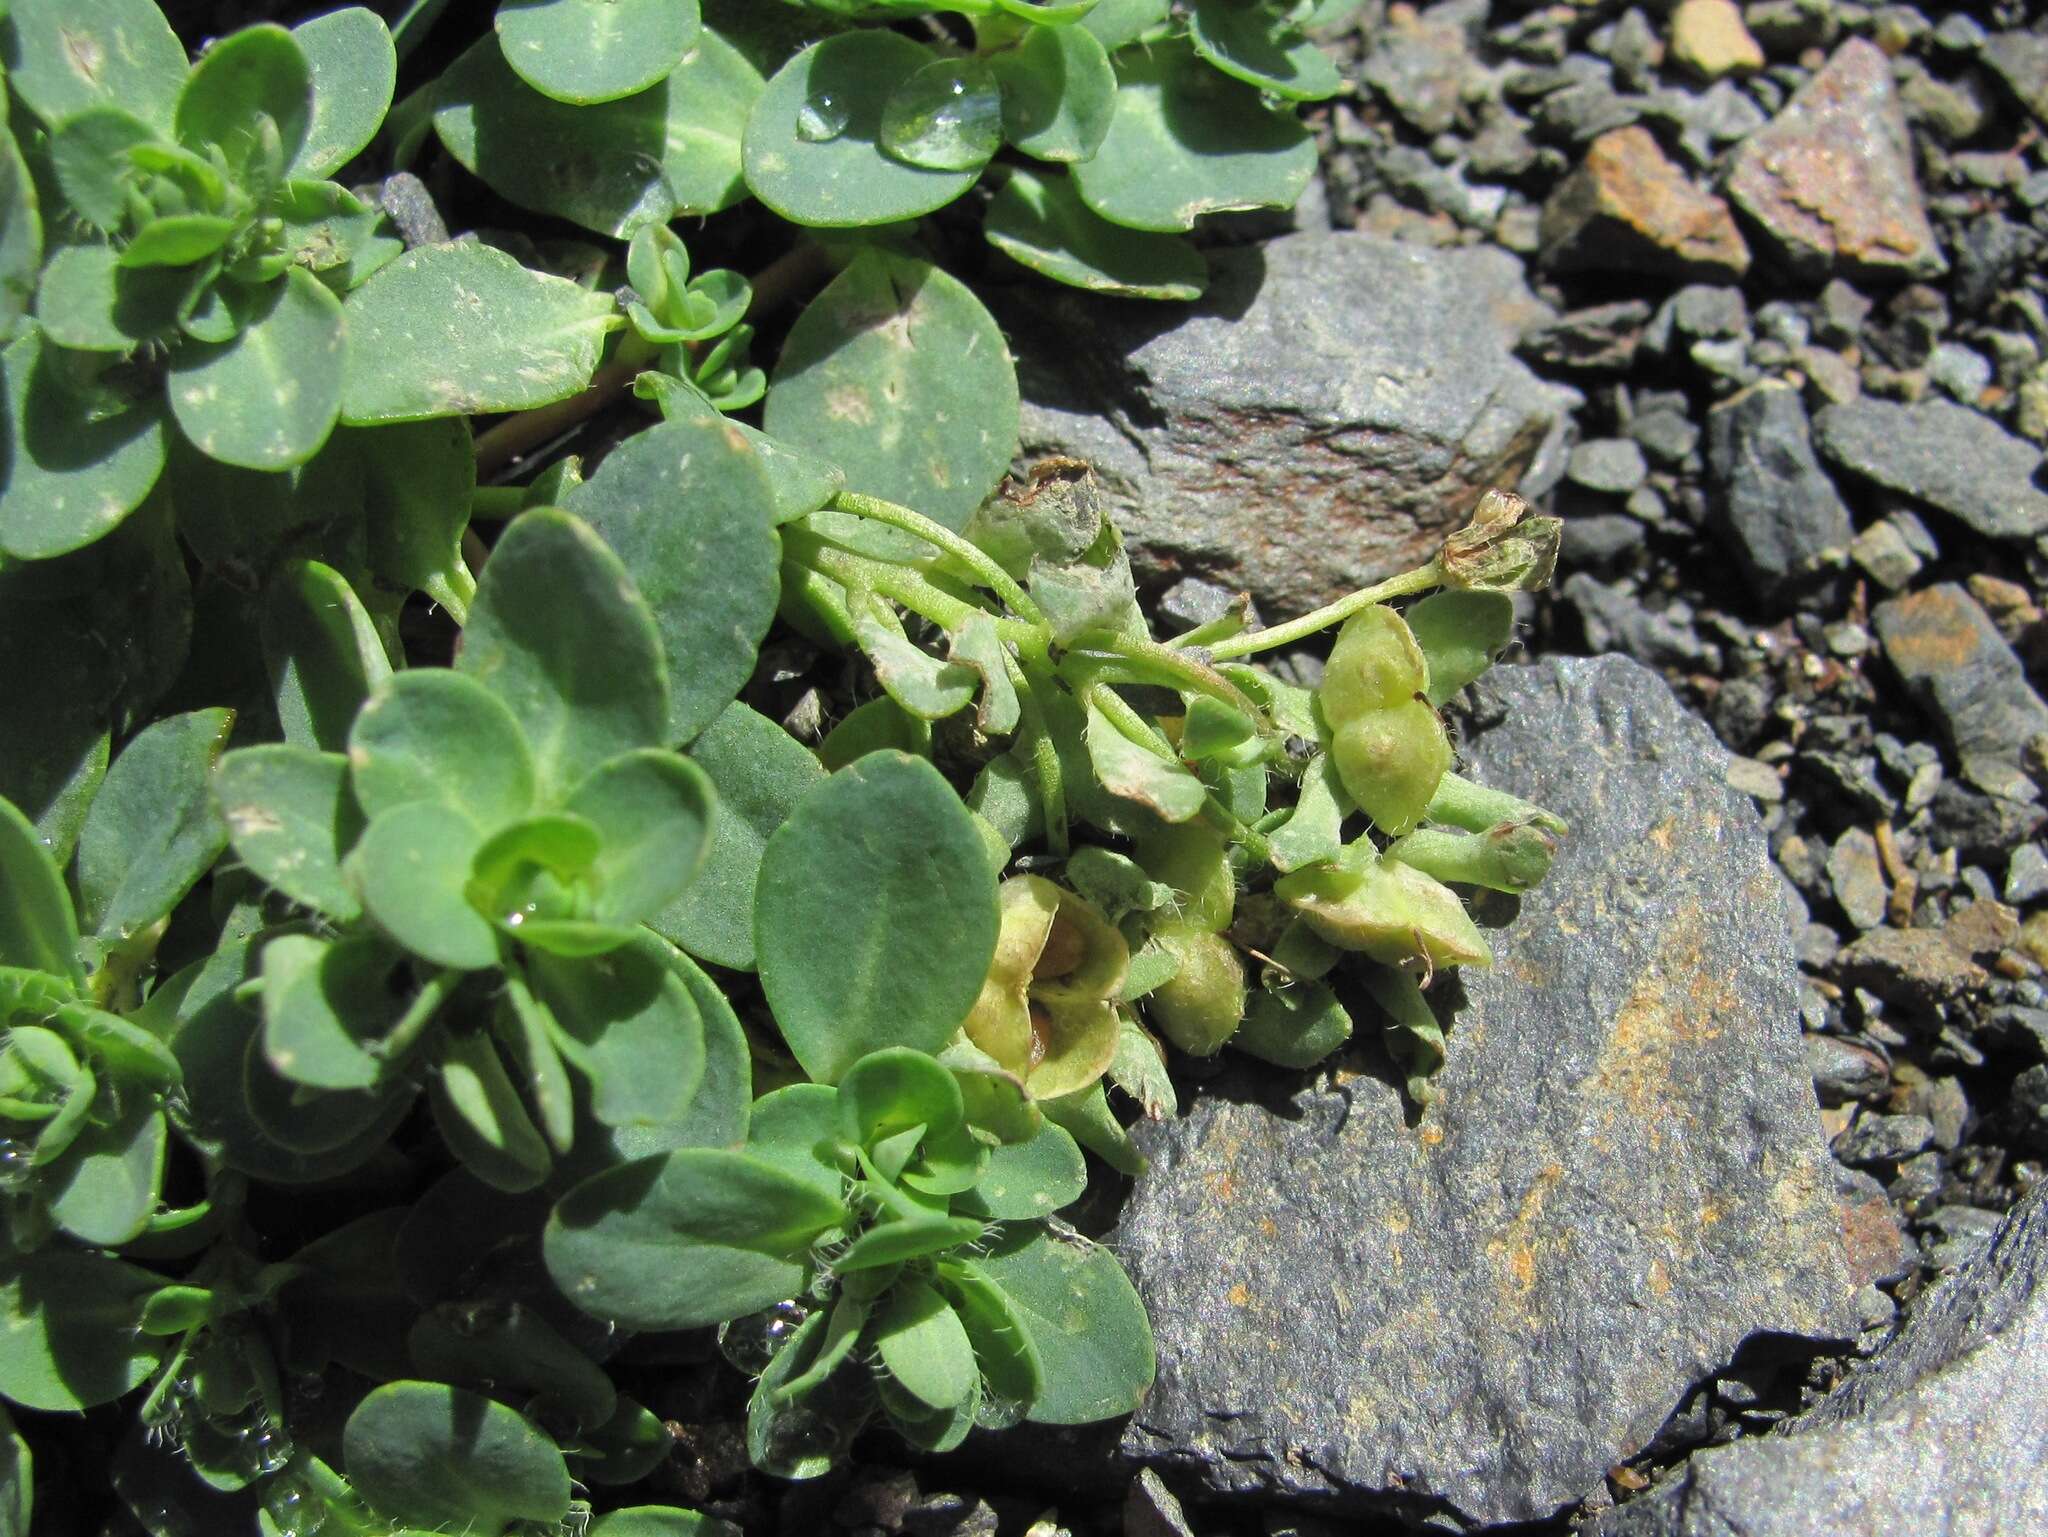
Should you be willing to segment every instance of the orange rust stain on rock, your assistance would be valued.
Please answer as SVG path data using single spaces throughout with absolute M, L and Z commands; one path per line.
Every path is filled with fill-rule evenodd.
M 1673 1287 L 1667 1269 L 1661 1259 L 1652 1259 L 1648 1272 L 1648 1284 L 1653 1294 L 1660 1298 L 1667 1296 Z
M 1243 1307 L 1249 1305 L 1250 1295 L 1245 1284 L 1239 1283 L 1232 1286 L 1227 1294 L 1227 1299 L 1233 1307 Z
M 1502 1270 L 1503 1290 L 1517 1303 L 1533 1289 L 1536 1276 L 1537 1251 L 1543 1241 L 1538 1228 L 1549 1193 L 1561 1179 L 1564 1171 L 1561 1164 L 1553 1162 L 1544 1165 L 1524 1195 L 1516 1215 L 1505 1235 L 1488 1243 L 1488 1255 Z
M 1900 600 L 1893 607 L 1894 622 L 1886 637 L 1886 652 L 1896 667 L 1907 673 L 1947 672 L 1965 667 L 1975 653 L 1981 638 L 1971 616 L 1954 594 L 1933 586 Z
M 1440 1125 L 1425 1125 L 1420 1130 L 1418 1134 L 1420 1142 L 1427 1147 L 1434 1147 L 1440 1145 L 1444 1139 L 1444 1131 Z
M 1276 1223 L 1269 1217 L 1259 1219 L 1258 1228 L 1262 1236 L 1270 1239 L 1278 1236 L 1278 1228 Z
M 1205 1181 L 1213 1195 L 1220 1201 L 1229 1201 L 1234 1199 L 1237 1193 L 1234 1176 L 1226 1171 L 1207 1176 Z
M 1728 981 L 1715 973 L 1706 960 L 1709 919 L 1691 902 L 1676 914 L 1616 1015 L 1606 1051 L 1579 1089 L 1603 1107 L 1617 1107 L 1652 1129 L 1688 1118 L 1671 1093 L 1673 1066 L 1681 1053 L 1718 1035 L 1715 1016 L 1734 1010 L 1740 1003 Z

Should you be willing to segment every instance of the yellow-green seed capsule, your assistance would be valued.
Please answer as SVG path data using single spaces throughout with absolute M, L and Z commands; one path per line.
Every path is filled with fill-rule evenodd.
M 1396 837 L 1411 830 L 1419 821 L 1453 759 L 1448 737 L 1433 708 L 1424 700 L 1412 699 L 1349 721 L 1332 733 L 1332 759 L 1347 793 L 1381 830 Z
M 1152 938 L 1178 961 L 1178 972 L 1147 995 L 1144 1006 L 1152 1023 L 1179 1049 L 1195 1056 L 1209 1056 L 1219 1050 L 1237 1030 L 1246 1008 L 1246 978 L 1239 952 L 1225 937 L 1183 924 L 1170 924 L 1155 930 Z
M 1137 862 L 1152 879 L 1175 890 L 1179 903 L 1178 915 L 1186 924 L 1214 934 L 1229 928 L 1234 917 L 1236 881 L 1221 834 L 1199 822 L 1179 824 L 1167 824 L 1140 837 L 1135 852 Z
M 1393 705 L 1428 691 L 1427 661 L 1408 626 L 1398 613 L 1383 605 L 1371 605 L 1346 621 L 1331 652 L 1318 693 L 1326 720 L 1333 728 L 1366 713 Z
M 1368 843 L 1349 845 L 1337 861 L 1300 870 L 1277 882 L 1274 889 L 1326 942 L 1393 966 L 1418 960 L 1434 966 L 1491 964 L 1491 950 L 1455 892 L 1419 870 L 1393 860 L 1382 860 Z

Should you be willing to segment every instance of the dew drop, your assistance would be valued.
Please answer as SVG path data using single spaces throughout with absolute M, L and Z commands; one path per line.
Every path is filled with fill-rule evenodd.
M 1028 1407 L 1022 1402 L 985 1390 L 975 1414 L 976 1426 L 993 1430 L 1010 1429 L 1023 1421 Z
M 720 1327 L 718 1341 L 721 1352 L 734 1367 L 751 1376 L 757 1376 L 763 1372 L 808 1316 L 809 1310 L 801 1301 L 789 1300 L 747 1317 L 727 1322 Z
M 25 1185 L 31 1176 L 33 1149 L 27 1142 L 14 1138 L 0 1138 L 0 1190 L 16 1190 Z
M 926 170 L 976 170 L 990 159 L 1003 142 L 1001 88 L 987 67 L 974 60 L 939 60 L 918 69 L 899 84 L 884 104 L 879 135 L 880 146 L 894 158 Z
M 841 101 L 828 92 L 818 92 L 807 99 L 799 106 L 796 116 L 796 133 L 799 138 L 808 143 L 825 143 L 837 139 L 845 132 L 849 119 L 848 111 Z
M 814 1477 L 826 1470 L 840 1449 L 842 1437 L 838 1428 L 827 1418 L 801 1406 L 791 1405 L 778 1411 L 766 1435 L 762 1468 L 773 1475 L 792 1478 Z

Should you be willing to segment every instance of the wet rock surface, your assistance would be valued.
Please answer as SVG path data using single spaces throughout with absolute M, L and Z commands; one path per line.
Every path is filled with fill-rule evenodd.
M 1510 354 L 1523 329 L 1549 315 L 1529 292 L 1516 259 L 1492 250 L 1436 254 L 1356 235 L 1321 233 L 1218 254 L 1210 294 L 1192 313 L 1030 289 L 1027 308 L 1003 315 L 1020 359 L 1025 457 L 1059 452 L 1095 465 L 1141 578 L 1163 587 L 1188 574 L 1254 592 L 1269 618 L 1300 612 L 1427 558 L 1488 486 L 1519 481 L 1559 419 L 1561 397 Z
M 1760 1333 L 1815 1341 L 1857 1333 L 1842 1225 L 1797 1022 L 1791 916 L 1750 804 L 1725 785 L 1725 757 L 1664 685 L 1633 662 L 1609 658 L 1502 669 L 1480 688 L 1474 772 L 1552 805 L 1574 828 L 1556 868 L 1500 938 L 1498 970 L 1464 975 L 1440 1104 L 1411 1121 L 1397 1090 L 1362 1057 L 1319 1084 L 1237 1069 L 1207 1087 L 1186 1118 L 1144 1132 L 1153 1167 L 1127 1207 L 1116 1241 L 1156 1320 L 1161 1380 L 1123 1439 L 1123 1455 L 1218 1492 L 1324 1496 L 1348 1511 L 1395 1508 L 1466 1524 L 1544 1518 L 1594 1491 L 1606 1470 L 1648 1443 L 1683 1397 Z
M 2048 1289 L 2048 1192 L 2038 1192 L 2008 1215 L 1976 1256 L 1921 1299 L 1896 1337 L 1815 1407 L 1788 1422 L 1785 1433 L 1698 1452 L 1665 1485 L 1590 1524 L 1593 1537 L 1799 1537 L 1823 1531 L 1843 1537 L 1884 1537 L 1907 1532 L 2016 1537 L 2048 1530 Z

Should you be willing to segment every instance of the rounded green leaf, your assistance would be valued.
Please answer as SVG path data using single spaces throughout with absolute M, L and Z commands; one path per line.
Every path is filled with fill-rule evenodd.
M 755 943 L 763 986 L 785 1039 L 810 1078 L 832 1083 L 869 1051 L 900 1045 L 936 1054 L 955 1034 L 979 993 L 995 947 L 998 923 L 994 874 L 970 814 L 935 767 L 906 753 L 880 752 L 867 755 L 813 789 L 767 843 L 755 905 Z
M 989 242 L 1024 266 L 1063 283 L 1094 292 L 1153 299 L 1191 300 L 1200 296 L 1207 284 L 1207 264 L 1199 250 L 1177 235 L 1127 229 L 1104 220 L 1083 203 L 1068 177 L 1040 177 L 1019 167 L 990 204 L 983 230 Z
M 40 972 L 82 983 L 85 978 L 78 957 L 79 935 L 74 910 L 59 870 L 33 826 L 11 802 L 0 797 L 0 964 Z
M 895 1385 L 933 1409 L 951 1409 L 964 1402 L 977 1386 L 978 1372 L 972 1347 L 958 1315 L 935 1289 L 923 1281 L 908 1276 L 892 1287 L 873 1326 L 874 1344 Z
M 1507 592 L 1488 589 L 1446 589 L 1421 600 L 1402 614 L 1428 665 L 1427 699 L 1440 708 L 1485 671 L 1512 638 L 1514 625 L 1513 601 Z
M 368 559 L 373 575 L 390 586 L 418 590 L 449 609 L 463 623 L 476 585 L 461 552 L 476 481 L 475 449 L 468 423 L 458 416 L 434 420 L 396 423 L 369 429 L 342 429 L 335 440 L 358 458 L 363 468 Z
M 602 234 L 625 239 L 642 227 L 659 226 L 681 213 L 715 213 L 744 197 L 740 140 L 750 109 L 762 90 L 763 78 L 742 52 L 718 33 L 704 28 L 689 56 L 663 80 L 634 95 L 593 106 L 571 106 L 542 94 L 512 72 L 496 39 L 487 36 L 463 54 L 437 84 L 434 129 L 449 153 L 503 197 L 523 207 L 565 218 Z
M 218 343 L 189 342 L 175 355 L 166 388 L 172 412 L 187 437 L 207 456 L 249 469 L 278 470 L 306 462 L 324 444 L 341 410 L 345 357 L 343 308 L 335 294 L 309 272 L 295 266 L 267 290 L 255 316 L 233 341 Z
M 701 24 L 697 0 L 501 0 L 495 18 L 496 35 L 508 64 L 533 88 L 558 101 L 579 105 L 601 103 L 640 92 L 666 77 L 696 40 Z
M 1162 42 L 1117 56 L 1119 88 L 1110 130 L 1096 155 L 1073 170 L 1077 188 L 1087 205 L 1110 222 L 1141 230 L 1184 232 L 1205 213 L 1252 208 L 1292 206 L 1313 173 L 1316 158 L 1312 136 L 1295 118 L 1265 106 L 1257 89 L 1218 74 L 1185 43 Z
M 705 1023 L 685 976 L 671 964 L 667 947 L 644 933 L 632 943 L 591 961 L 533 952 L 526 960 L 534 996 L 545 1006 L 552 1040 L 563 1056 L 591 1086 L 590 1109 L 600 1123 L 607 1126 L 670 1125 L 686 1113 L 708 1067 Z
M 504 700 L 470 676 L 442 669 L 420 669 L 393 674 L 378 686 L 355 719 L 348 740 L 348 760 L 354 792 L 366 816 L 374 817 L 399 806 L 423 802 L 450 807 L 483 828 L 494 828 L 532 810 L 535 800 L 535 771 L 527 742 Z
M 798 319 L 781 353 L 764 408 L 764 429 L 838 463 L 850 488 L 908 506 L 958 530 L 1004 478 L 1017 445 L 1019 409 L 1015 370 L 999 327 L 967 286 L 926 262 L 868 248 L 817 296 Z
M 180 91 L 189 73 L 185 50 L 154 0 L 77 0 L 73 3 L 30 3 L 14 5 L 6 23 L 8 85 L 50 127 L 95 106 L 118 106 L 165 132 L 171 129 Z
M 759 1160 L 723 1149 L 685 1149 L 604 1172 L 578 1185 L 557 1204 L 542 1238 L 549 1273 L 565 1296 L 589 1314 L 636 1329 L 699 1328 L 745 1315 L 800 1292 L 808 1280 L 810 1245 L 847 1220 L 843 1203 Z
M 303 140 L 287 171 L 294 178 L 319 179 L 332 175 L 365 148 L 375 136 L 392 101 L 396 79 L 396 51 L 382 18 L 359 5 L 319 16 L 294 28 L 291 33 L 309 67 L 312 91 L 311 114 Z
M 691 745 L 691 759 L 708 775 L 716 794 L 717 811 L 712 821 L 710 844 L 700 876 L 648 924 L 684 950 L 716 965 L 750 972 L 755 966 L 752 914 L 761 859 L 767 842 L 805 793 L 826 777 L 816 756 L 777 724 L 735 700 Z
M 165 1116 L 152 1096 L 136 1094 L 127 1097 L 111 1120 L 89 1122 L 64 1154 L 48 1168 L 45 1178 L 51 1216 L 64 1231 L 88 1245 L 114 1247 L 140 1236 L 158 1207 L 168 1140 Z
M 528 409 L 574 395 L 590 381 L 603 338 L 617 323 L 613 300 L 563 278 L 529 270 L 505 253 L 473 240 L 411 249 L 351 293 L 344 309 L 350 339 L 341 392 L 342 419 L 356 425 Z
M 724 711 L 753 672 L 761 640 L 773 619 L 781 590 L 775 490 L 760 445 L 720 417 L 666 421 L 633 436 L 608 455 L 598 470 L 566 499 L 567 509 L 583 519 L 618 556 L 652 613 L 668 667 L 666 743 L 680 747 L 693 739 Z
M 903 1048 L 886 1048 L 863 1057 L 842 1076 L 836 1092 L 840 1134 L 849 1142 L 864 1148 L 909 1129 L 921 1129 L 927 1137 L 939 1138 L 958 1128 L 965 1119 L 961 1091 L 952 1074 L 924 1052 Z
M 263 882 L 293 900 L 342 924 L 360 917 L 360 904 L 341 876 L 341 857 L 360 831 L 362 818 L 347 790 L 347 761 L 340 755 L 282 744 L 268 744 L 225 754 L 214 775 L 214 790 L 237 858 Z
M 152 126 L 117 106 L 95 107 L 67 119 L 51 136 L 48 148 L 49 168 L 66 203 L 88 222 L 106 232 L 120 231 L 131 212 L 129 197 L 134 169 L 130 153 L 136 146 L 161 142 Z
M 13 340 L 30 308 L 44 251 L 40 200 L 33 178 L 12 135 L 0 135 L 0 346 Z M 4 1516 L 4 1501 L 0 1501 L 0 1516 Z M 0 1455 L 6 1443 L 0 1441 Z
M 972 1263 L 953 1258 L 939 1265 L 936 1280 L 966 1329 L 988 1392 L 1021 1413 L 1038 1398 L 1044 1388 L 1044 1365 L 1013 1299 Z
M 213 214 L 177 214 L 157 218 L 142 226 L 119 255 L 119 265 L 125 268 L 172 267 L 196 263 L 220 250 L 238 229 L 237 220 Z
M 282 165 L 289 165 L 305 140 L 312 113 L 312 78 L 309 62 L 290 32 L 271 24 L 259 24 L 228 35 L 206 50 L 183 85 L 177 101 L 174 124 L 177 140 L 197 152 L 216 147 L 235 170 L 262 166 L 264 118 L 274 127 Z
M 615 1510 L 599 1518 L 590 1528 L 588 1537 L 739 1537 L 738 1530 L 725 1521 L 678 1508 L 662 1506 L 637 1506 Z
M 1003 1291 L 1023 1322 L 1042 1363 L 1045 1390 L 1031 1406 L 1026 1418 L 1043 1424 L 1083 1424 L 1132 1412 L 1143 1400 L 1157 1370 L 1156 1350 L 1142 1302 L 1111 1251 L 1077 1235 L 1056 1237 L 1040 1225 L 1009 1230 L 975 1266 Z
M 0 1394 L 21 1407 L 56 1412 L 76 1411 L 119 1398 L 149 1378 L 166 1344 L 138 1329 L 145 1299 L 162 1285 L 161 1278 L 141 1269 L 96 1255 L 48 1249 L 23 1258 L 0 1274 Z
M 241 1092 L 250 1122 L 267 1143 L 300 1156 L 317 1158 L 359 1146 L 381 1124 L 389 1131 L 388 1111 L 392 1104 L 409 1105 L 415 1097 L 414 1085 L 400 1081 L 379 1092 L 347 1091 L 314 1091 L 283 1076 L 269 1062 L 261 1031 L 247 1039 L 241 1065 Z
M 1085 1161 L 1071 1134 L 1048 1120 L 1030 1140 L 994 1148 L 972 1197 L 985 1215 L 998 1221 L 1048 1217 L 1081 1197 L 1088 1179 Z
M 371 1089 L 385 1077 L 385 1064 L 374 1045 L 399 1021 L 409 1000 L 392 984 L 401 957 L 375 935 L 355 934 L 334 941 L 286 933 L 270 940 L 262 952 L 264 1051 L 271 1067 L 281 1076 L 314 1088 L 337 1090 Z
M 485 685 L 508 706 L 530 747 L 542 796 L 559 797 L 602 762 L 630 749 L 661 744 L 668 717 L 668 682 L 657 625 L 618 556 L 584 523 L 565 512 L 541 507 L 520 515 L 499 540 L 481 581 L 456 662 L 457 671 Z
M 1099 0 L 1098 4 L 1078 23 L 1102 43 L 1105 49 L 1113 53 L 1168 20 L 1169 0 Z
M 37 330 L 29 329 L 0 354 L 0 372 L 5 375 L 0 407 L 5 413 L 4 432 L 0 432 L 0 553 L 21 560 L 42 559 L 72 551 L 106 536 L 137 508 L 155 485 L 164 464 L 166 443 L 161 411 L 152 401 L 106 416 L 67 385 Z
M 494 832 L 478 850 L 466 889 L 470 902 L 502 930 L 530 948 L 570 957 L 592 957 L 617 948 L 632 939 L 634 930 L 605 922 L 595 916 L 592 867 L 601 844 L 596 828 L 583 818 L 558 812 L 544 812 L 512 822 Z
M 370 918 L 404 948 L 438 965 L 472 971 L 496 965 L 499 958 L 497 935 L 490 922 L 469 903 L 466 892 L 471 863 L 483 839 L 477 828 L 459 813 L 431 802 L 410 802 L 375 816 L 343 867 Z
M 716 798 L 708 777 L 691 761 L 659 749 L 640 749 L 605 762 L 578 784 L 565 809 L 594 825 L 602 842 L 592 870 L 596 885 L 592 915 L 600 922 L 637 923 L 672 902 L 700 874 Z
M 275 695 L 280 726 L 288 743 L 337 753 L 347 745 L 351 726 L 371 690 L 390 676 L 390 664 L 373 620 L 345 576 L 318 561 L 288 561 L 268 586 L 259 625 L 265 661 Z
M 144 343 L 172 338 L 178 330 L 178 311 L 205 273 L 129 266 L 110 245 L 84 245 L 63 247 L 53 255 L 36 292 L 36 318 L 47 340 L 60 346 L 80 350 L 125 353 Z
M 1340 92 L 1343 79 L 1325 53 L 1281 13 L 1264 5 L 1247 5 L 1238 0 L 1195 0 L 1189 32 L 1196 51 L 1222 73 L 1279 97 L 1292 100 L 1323 100 Z
M 568 1510 L 571 1492 L 568 1470 L 552 1438 L 514 1410 L 474 1393 L 436 1383 L 401 1381 L 373 1389 L 351 1414 L 343 1434 L 344 1462 L 349 1482 L 381 1515 L 413 1527 L 462 1529 L 479 1537 L 494 1537 L 516 1522 L 558 1523 Z
M 846 32 L 811 45 L 784 64 L 770 79 L 746 121 L 743 164 L 748 187 L 767 207 L 796 223 L 821 227 L 856 227 L 915 218 L 953 201 L 973 183 L 980 170 L 929 170 L 889 156 L 881 147 L 883 113 L 892 93 L 916 71 L 936 60 L 930 48 L 884 29 Z
M 445 1035 L 429 1090 L 435 1125 L 453 1152 L 479 1178 L 497 1189 L 516 1194 L 537 1188 L 551 1171 L 551 1154 L 540 1131 L 536 1128 L 492 1040 L 485 1033 L 456 1030 Z
M 988 61 L 1003 89 L 1003 129 L 1011 145 L 1036 158 L 1056 162 L 1084 161 L 1096 153 L 1107 133 L 1114 108 L 1117 85 L 1115 72 L 1101 43 L 1085 28 L 1065 26 L 1031 28 L 1015 48 L 992 55 Z
M 234 720 L 232 710 L 212 709 L 165 717 L 133 739 L 113 763 L 82 829 L 76 861 L 82 920 L 104 940 L 116 944 L 165 917 L 210 867 L 227 842 L 227 829 L 211 793 L 211 777 Z
M 745 1151 L 751 1156 L 772 1164 L 834 1200 L 844 1195 L 846 1177 L 839 1166 L 838 1153 L 841 1146 L 841 1128 L 837 1089 L 817 1083 L 794 1083 L 766 1094 L 753 1106 Z

